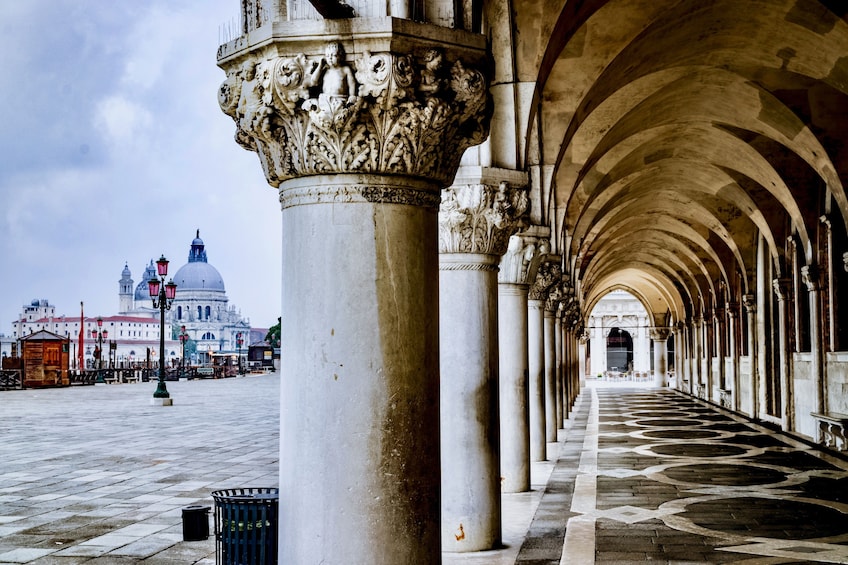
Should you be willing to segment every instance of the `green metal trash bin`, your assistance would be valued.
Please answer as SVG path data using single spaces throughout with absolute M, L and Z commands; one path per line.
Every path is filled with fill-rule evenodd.
M 278 506 L 278 488 L 241 488 L 216 491 L 212 492 L 215 508 L 216 565 L 276 565 L 278 552 L 277 548 Z

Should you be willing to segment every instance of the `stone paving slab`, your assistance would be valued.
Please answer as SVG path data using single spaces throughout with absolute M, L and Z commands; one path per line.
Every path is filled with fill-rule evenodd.
M 750 565 L 774 565 L 796 563 L 848 563 L 848 461 L 668 389 L 624 389 L 588 388 L 581 395 L 582 406 L 575 411 L 575 421 L 558 465 L 565 461 L 571 444 L 569 474 L 553 474 L 540 503 L 539 510 L 557 506 L 548 497 L 573 488 L 573 495 L 557 513 L 559 521 L 568 516 L 564 534 L 560 528 L 545 528 L 549 516 L 535 516 L 518 560 L 522 565 L 673 563 L 742 563 Z M 536 548 L 560 546 L 559 560 L 553 551 L 542 556 Z M 573 451 L 583 429 L 583 439 L 578 456 Z
M 199 542 L 182 542 L 182 508 L 197 504 L 214 508 L 211 491 L 242 487 L 276 487 L 278 483 L 279 405 L 277 374 L 226 379 L 167 383 L 175 405 L 166 408 L 149 404 L 157 383 L 147 383 L 6 391 L 0 394 L 0 563 L 31 563 L 39 565 L 89 563 L 215 563 L 215 546 L 210 509 L 210 538 Z

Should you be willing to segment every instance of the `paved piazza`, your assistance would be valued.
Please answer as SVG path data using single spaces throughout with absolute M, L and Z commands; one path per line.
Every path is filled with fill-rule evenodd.
M 548 446 L 552 461 L 533 465 L 534 492 L 504 496 L 504 549 L 468 555 L 445 554 L 445 565 L 550 565 L 602 563 L 741 563 L 759 565 L 799 563 L 848 563 L 848 463 L 668 390 L 591 386 L 583 391 L 562 441 Z M 270 375 L 230 379 L 167 383 L 176 405 L 158 408 L 148 404 L 156 383 L 0 392 L 0 563 L 67 564 L 149 563 L 154 564 L 214 563 L 214 538 L 199 542 L 182 542 L 182 508 L 196 504 L 212 506 L 212 490 L 277 485 L 278 377 Z

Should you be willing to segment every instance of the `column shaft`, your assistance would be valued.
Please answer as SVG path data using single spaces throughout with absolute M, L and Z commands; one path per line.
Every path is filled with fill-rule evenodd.
M 545 302 L 541 300 L 528 300 L 528 356 L 529 378 L 529 410 L 530 432 L 530 461 L 542 461 L 547 459 L 546 446 L 545 382 L 544 313 Z
M 557 442 L 557 419 L 556 396 L 557 392 L 556 379 L 557 372 L 556 367 L 557 358 L 556 353 L 556 332 L 557 324 L 554 312 L 546 310 L 544 314 L 545 372 L 545 394 L 546 438 L 547 442 Z
M 563 429 L 564 418 L 563 399 L 563 331 L 559 316 L 555 320 L 555 353 L 556 357 L 555 366 L 555 378 L 556 394 L 555 398 L 556 418 L 556 423 L 557 429 Z
M 442 544 L 445 551 L 463 552 L 489 549 L 500 544 L 501 528 L 498 392 L 497 256 L 467 253 L 440 253 L 439 258 L 439 294 L 441 383 L 442 505 Z
M 439 563 L 439 449 L 438 322 L 432 306 L 438 299 L 436 228 L 436 208 L 369 202 L 363 198 L 359 201 L 282 206 L 283 253 L 282 340 L 286 349 L 281 367 L 280 528 L 279 555 L 281 563 L 367 563 L 372 564 Z M 290 180 L 281 187 L 281 197 L 299 190 L 329 192 L 345 187 L 355 191 L 353 176 L 341 175 Z M 422 181 L 392 179 L 385 189 L 405 191 Z
M 499 366 L 499 389 L 501 452 L 501 492 L 527 492 L 530 488 L 530 436 L 528 374 L 528 284 L 498 283 Z

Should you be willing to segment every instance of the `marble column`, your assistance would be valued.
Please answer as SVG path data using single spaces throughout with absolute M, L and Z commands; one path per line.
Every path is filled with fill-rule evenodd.
M 555 282 L 553 278 L 550 259 L 540 256 L 535 276 L 531 275 L 532 281 L 528 296 L 528 335 L 529 355 L 528 359 L 529 375 L 529 387 L 530 455 L 531 461 L 542 461 L 547 459 L 548 424 L 546 407 L 548 388 L 546 381 L 545 334 L 545 303 L 548 288 Z M 556 428 L 553 432 L 555 442 Z
M 789 365 L 790 358 L 788 332 L 793 331 L 788 325 L 788 307 L 787 302 L 791 285 L 791 280 L 787 278 L 773 279 L 773 287 L 778 303 L 778 320 L 779 362 L 778 372 L 780 385 L 781 399 L 781 407 L 780 411 L 781 421 L 781 426 L 784 431 L 791 431 L 794 427 L 794 423 L 791 374 Z
M 703 318 L 696 316 L 692 318 L 693 344 L 693 363 L 694 367 L 692 382 L 693 389 L 692 390 L 693 395 L 700 396 L 700 390 L 703 385 L 702 367 L 703 345 L 703 337 L 702 332 Z
M 727 311 L 728 317 L 727 327 L 728 345 L 728 354 L 730 359 L 731 373 L 729 376 L 732 388 L 732 407 L 734 411 L 739 412 L 741 399 L 740 388 L 739 360 L 740 354 L 739 347 L 737 341 L 737 323 L 739 311 L 739 303 L 729 303 Z
M 536 238 L 521 233 L 510 237 L 507 250 L 501 261 L 498 276 L 499 383 L 500 428 L 501 442 L 501 490 L 506 493 L 525 492 L 530 489 L 530 393 L 528 339 L 529 335 L 528 290 L 527 276 L 537 244 Z
M 555 353 L 556 357 L 555 366 L 556 374 L 555 378 L 556 394 L 555 402 L 556 414 L 556 421 L 557 429 L 564 429 L 564 419 L 565 415 L 563 401 L 563 374 L 564 370 L 563 365 L 564 361 L 563 356 L 563 333 L 561 313 L 557 311 L 555 333 Z
M 823 354 L 824 348 L 822 341 L 822 328 L 821 309 L 819 293 L 821 285 L 819 271 L 817 265 L 809 265 L 801 268 L 801 276 L 809 295 L 810 356 L 811 363 L 810 368 L 810 375 L 813 380 L 814 402 L 815 410 L 820 413 L 825 411 L 825 404 L 826 392 L 825 388 Z
M 759 418 L 760 412 L 760 403 L 759 399 L 761 392 L 765 390 L 764 383 L 760 382 L 758 358 L 757 327 L 757 300 L 755 294 L 747 294 L 743 296 L 743 305 L 745 308 L 747 316 L 747 325 L 748 331 L 747 335 L 751 385 L 751 403 L 749 407 L 749 415 L 755 420 Z
M 547 442 L 557 442 L 556 397 L 556 346 L 555 342 L 556 326 L 555 312 L 550 306 L 550 302 L 546 298 L 546 303 L 544 315 L 544 337 L 545 359 L 545 414 L 546 438 Z
M 465 552 L 491 549 L 501 544 L 501 510 L 498 329 L 498 264 L 526 206 L 526 192 L 522 187 L 526 180 L 521 172 L 477 167 L 462 167 L 451 187 L 443 189 L 439 217 L 439 288 L 441 404 L 442 544 L 444 551 Z M 523 314 L 526 322 L 526 302 L 522 302 Z M 512 185 L 505 180 L 511 178 L 516 184 Z
M 441 189 L 454 177 L 465 148 L 482 142 L 488 134 L 487 54 L 485 37 L 414 22 L 384 18 L 309 22 L 276 22 L 262 33 L 243 36 L 218 48 L 218 64 L 228 75 L 217 94 L 222 110 L 236 121 L 236 142 L 257 154 L 268 183 L 278 189 L 282 213 L 282 359 L 280 373 L 280 446 L 279 563 L 437 564 L 441 562 L 439 407 L 438 253 L 438 209 Z M 331 53 L 339 65 L 325 70 L 321 65 Z M 437 74 L 423 62 L 437 59 Z
M 666 383 L 667 351 L 667 342 L 670 331 L 666 328 L 658 328 L 651 330 L 650 336 L 653 342 L 654 348 L 654 384 L 658 387 L 664 387 Z

